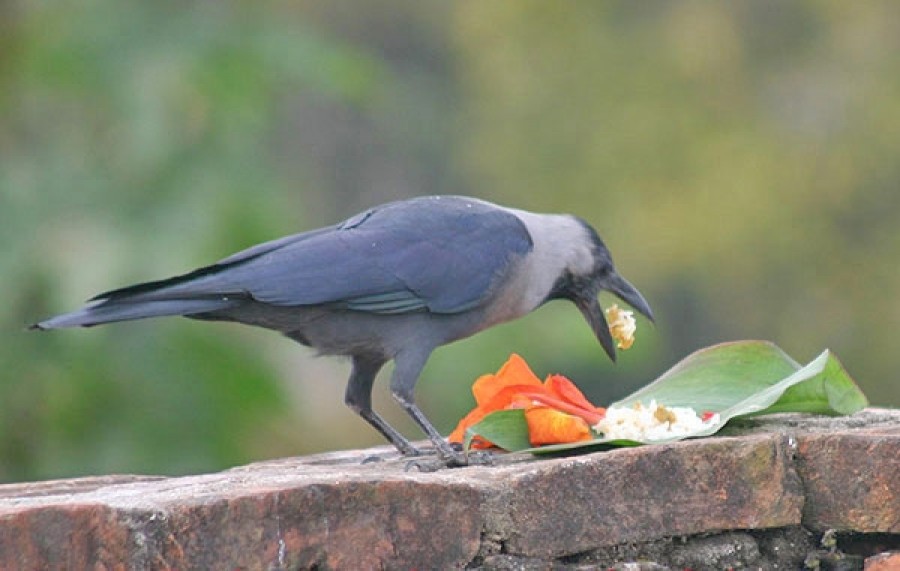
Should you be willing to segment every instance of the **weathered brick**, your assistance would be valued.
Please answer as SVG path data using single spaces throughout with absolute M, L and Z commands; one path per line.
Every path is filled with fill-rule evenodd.
M 864 566 L 864 571 L 897 571 L 900 567 L 900 552 L 887 552 L 870 557 L 865 559 Z
M 478 507 L 483 493 L 477 486 L 449 481 L 443 476 L 428 482 L 426 474 L 406 475 L 401 461 L 380 465 L 314 466 L 301 462 L 265 464 L 219 474 L 99 487 L 79 491 L 44 489 L 42 494 L 0 499 L 0 569 L 88 568 L 111 569 L 247 569 L 308 568 L 316 565 L 322 569 L 412 568 L 426 560 L 447 568 L 462 566 L 477 554 L 483 523 Z
M 800 482 L 785 460 L 784 439 L 779 436 L 753 436 L 744 438 L 719 438 L 648 447 L 626 449 L 540 464 L 511 478 L 504 492 L 495 498 L 501 513 L 499 526 L 509 525 L 507 545 L 508 552 L 532 556 L 556 556 L 608 545 L 717 530 L 779 527 L 799 522 L 803 499 Z
M 820 530 L 833 529 L 869 532 L 900 533 L 900 425 L 892 429 L 882 429 L 802 435 L 798 437 L 798 471 L 804 483 L 807 499 L 804 510 L 803 521 L 808 528 Z

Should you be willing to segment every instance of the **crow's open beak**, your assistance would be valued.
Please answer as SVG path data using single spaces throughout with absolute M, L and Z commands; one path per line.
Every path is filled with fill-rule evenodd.
M 573 301 L 585 318 L 604 350 L 612 361 L 616 362 L 616 347 L 603 312 L 595 293 L 592 293 L 584 297 L 578 297 Z M 653 322 L 654 318 L 651 308 L 640 292 L 624 278 L 613 272 L 601 283 L 601 288 L 612 293 L 630 306 Z
M 574 302 L 585 318 L 604 350 L 612 361 L 616 362 L 616 351 L 615 344 L 610 332 L 602 309 L 595 294 L 588 298 L 577 298 Z

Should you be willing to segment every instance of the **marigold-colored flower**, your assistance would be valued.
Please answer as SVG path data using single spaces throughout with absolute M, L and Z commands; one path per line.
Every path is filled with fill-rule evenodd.
M 551 375 L 542 383 L 519 355 L 513 354 L 496 374 L 483 375 L 476 380 L 472 388 L 477 406 L 461 420 L 449 437 L 449 441 L 460 443 L 464 440 L 466 430 L 479 422 L 490 413 L 501 410 L 524 409 L 529 431 L 529 440 L 533 446 L 582 441 L 593 437 L 589 427 L 602 420 L 605 409 L 594 406 L 570 380 L 561 375 Z M 490 448 L 492 443 L 477 437 L 472 443 L 475 448 Z
M 525 416 L 529 431 L 529 440 L 532 446 L 576 442 L 589 440 L 593 437 L 588 423 L 581 418 L 544 406 L 535 406 L 526 411 Z

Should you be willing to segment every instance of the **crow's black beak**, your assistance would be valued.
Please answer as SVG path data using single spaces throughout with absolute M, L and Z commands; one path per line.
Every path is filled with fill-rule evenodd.
M 612 361 L 616 362 L 616 345 L 609 330 L 604 313 L 594 292 L 585 295 L 575 297 L 574 302 L 585 318 L 606 353 Z M 602 283 L 599 287 L 612 293 L 630 306 L 653 322 L 654 318 L 651 308 L 639 291 L 626 280 L 613 271 Z
M 585 318 L 604 350 L 612 361 L 616 362 L 616 351 L 615 344 L 610 332 L 602 309 L 595 294 L 585 298 L 578 297 L 573 301 Z
M 617 273 L 613 272 L 605 281 L 602 287 L 615 295 L 634 309 L 646 317 L 652 322 L 654 322 L 654 317 L 651 308 L 640 292 L 631 284 Z

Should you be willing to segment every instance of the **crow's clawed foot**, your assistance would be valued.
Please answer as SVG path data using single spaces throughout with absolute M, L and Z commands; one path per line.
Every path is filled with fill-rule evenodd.
M 400 445 L 396 445 L 398 449 L 403 457 L 419 457 L 425 455 L 433 454 L 432 450 L 423 451 L 416 447 L 408 443 L 402 443 L 402 450 Z M 377 454 L 372 454 L 364 457 L 360 463 L 364 465 L 367 464 L 384 462 L 396 455 L 396 452 L 387 452 L 385 453 Z
M 408 461 L 405 466 L 404 471 L 409 472 L 414 470 L 425 473 L 435 472 L 447 467 L 447 465 L 441 460 L 435 457 L 435 458 L 412 460 Z
M 437 452 L 437 456 L 428 458 L 412 460 L 406 463 L 405 471 L 417 470 L 421 472 L 434 472 L 448 468 L 456 468 L 470 466 L 482 466 L 493 465 L 493 456 L 490 452 L 484 451 L 477 451 L 466 453 L 454 449 L 449 446 L 442 446 Z
M 494 455 L 491 451 L 484 450 L 468 452 L 469 465 L 486 466 L 490 466 L 494 465 Z

